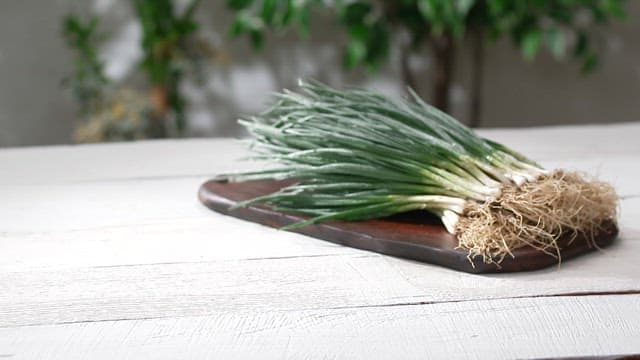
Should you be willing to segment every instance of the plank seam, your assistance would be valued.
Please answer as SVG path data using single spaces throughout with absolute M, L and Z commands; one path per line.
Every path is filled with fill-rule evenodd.
M 365 305 L 358 305 L 339 307 L 334 307 L 326 308 L 331 310 L 354 309 L 384 307 L 409 306 L 415 306 L 441 304 L 452 303 L 459 303 L 479 301 L 507 300 L 516 299 L 555 298 L 556 297 L 576 297 L 599 296 L 613 296 L 636 295 L 640 295 L 640 289 L 636 290 L 606 291 L 599 291 L 573 292 L 550 294 L 530 295 L 499 297 L 476 299 L 447 300 L 445 301 L 422 301 L 398 303 Z
M 640 295 L 640 290 L 628 290 L 624 291 L 604 292 L 579 292 L 552 294 L 518 296 L 475 299 L 470 299 L 439 301 L 424 301 L 384 304 L 361 305 L 338 307 L 290 309 L 273 310 L 276 312 L 297 312 L 319 310 L 341 310 L 358 309 L 415 306 L 435 305 L 453 303 L 480 302 L 504 300 L 521 299 L 553 298 L 558 297 L 577 297 L 600 296 L 613 296 Z M 49 323 L 35 323 L 16 325 L 0 325 L 0 329 L 5 329 L 27 327 L 70 325 L 77 324 L 110 322 L 127 321 L 152 320 L 173 318 L 177 319 L 182 318 L 199 318 L 213 315 L 214 313 L 209 314 L 180 316 L 161 316 L 139 317 L 110 319 L 90 320 L 69 321 Z
M 330 257 L 334 257 L 349 256 L 354 255 L 349 253 L 329 253 L 327 254 L 318 254 L 300 255 L 264 257 L 248 258 L 228 259 L 212 260 L 194 261 L 172 262 L 145 263 L 133 264 L 97 265 L 99 266 L 78 267 L 74 269 L 83 268 L 88 268 L 92 269 L 99 268 L 108 268 L 131 267 L 138 267 L 162 265 L 172 265 L 195 264 L 202 264 L 213 263 L 228 262 L 249 261 L 272 260 L 281 260 L 301 258 Z M 371 255 L 366 254 L 353 256 L 351 258 L 362 258 L 377 257 L 380 255 Z

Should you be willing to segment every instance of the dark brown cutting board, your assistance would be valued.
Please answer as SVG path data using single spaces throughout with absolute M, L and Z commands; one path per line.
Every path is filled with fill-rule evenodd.
M 529 247 L 513 250 L 514 258 L 506 257 L 499 267 L 494 264 L 485 264 L 480 257 L 473 259 L 473 266 L 467 257 L 467 251 L 456 249 L 458 243 L 456 237 L 447 232 L 438 219 L 423 211 L 416 211 L 381 219 L 354 222 L 334 221 L 306 226 L 292 231 L 335 243 L 389 255 L 421 261 L 471 273 L 515 272 L 540 269 L 559 263 L 556 258 Z M 202 203 L 214 211 L 277 228 L 306 219 L 303 216 L 279 212 L 262 205 L 255 205 L 230 211 L 230 207 L 238 202 L 274 192 L 291 183 L 284 181 L 255 181 L 231 183 L 211 180 L 203 184 L 199 191 L 199 198 Z M 568 236 L 558 241 L 561 251 L 562 261 L 596 250 L 594 246 L 589 246 L 584 238 L 577 238 L 569 244 Z M 619 231 L 613 222 L 609 222 L 596 241 L 598 247 L 604 247 L 612 243 Z

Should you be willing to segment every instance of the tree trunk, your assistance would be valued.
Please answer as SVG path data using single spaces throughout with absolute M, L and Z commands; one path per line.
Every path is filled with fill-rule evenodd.
M 449 111 L 449 92 L 452 81 L 453 72 L 455 57 L 455 51 L 453 37 L 449 34 L 444 34 L 441 36 L 432 40 L 432 47 L 435 66 L 433 97 L 434 97 L 434 105 L 441 110 L 447 112 Z
M 481 126 L 482 117 L 482 101 L 484 77 L 484 40 L 482 32 L 479 28 L 478 30 L 473 31 L 472 46 L 473 51 L 471 68 L 472 66 L 471 83 L 471 99 L 469 119 L 469 126 L 474 128 Z
M 152 109 L 152 113 L 150 117 L 151 121 L 148 128 L 148 135 L 152 138 L 163 138 L 167 137 L 166 121 L 169 111 L 169 96 L 168 89 L 166 84 L 153 84 L 150 93 L 150 98 Z

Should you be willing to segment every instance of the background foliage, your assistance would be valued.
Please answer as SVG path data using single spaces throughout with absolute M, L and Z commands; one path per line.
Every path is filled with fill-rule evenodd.
M 138 91 L 110 84 L 104 73 L 104 67 L 99 56 L 100 41 L 106 36 L 99 34 L 100 18 L 91 14 L 86 21 L 83 16 L 76 14 L 67 15 L 63 21 L 63 33 L 67 44 L 74 52 L 74 71 L 66 81 L 79 105 L 80 115 L 84 120 L 77 132 L 76 141 L 95 141 L 166 137 L 171 135 L 180 136 L 185 133 L 187 125 L 186 112 L 186 101 L 180 87 L 186 76 L 190 76 L 202 84 L 204 74 L 201 70 L 204 62 L 215 59 L 218 54 L 215 48 L 198 36 L 198 24 L 194 17 L 202 0 L 191 0 L 179 8 L 174 0 L 130 0 L 131 7 L 142 32 L 140 45 L 143 55 L 139 68 L 145 79 L 146 87 Z
M 421 83 L 431 84 L 430 101 L 443 110 L 449 110 L 449 97 L 452 80 L 456 72 L 456 52 L 465 46 L 470 47 L 472 56 L 471 107 L 471 126 L 478 126 L 482 91 L 485 45 L 506 37 L 518 48 L 525 60 L 532 61 L 543 49 L 559 60 L 573 58 L 579 62 L 584 73 L 592 71 L 598 64 L 598 30 L 612 21 L 625 18 L 624 0 L 280 0 L 226 0 L 227 9 L 234 15 L 229 31 L 232 36 L 246 35 L 255 50 L 263 49 L 267 34 L 278 34 L 294 27 L 305 39 L 309 37 L 311 19 L 318 11 L 330 14 L 345 35 L 343 64 L 348 68 L 363 66 L 372 74 L 398 48 L 400 56 L 399 69 L 405 85 L 418 90 Z M 145 80 L 145 87 L 133 89 L 112 83 L 106 78 L 98 49 L 105 36 L 100 27 L 100 18 L 95 15 L 83 16 L 71 13 L 62 20 L 62 31 L 67 44 L 74 52 L 74 71 L 65 81 L 78 103 L 80 118 L 84 120 L 75 139 L 82 141 L 177 136 L 184 134 L 188 124 L 186 113 L 187 104 L 181 88 L 186 76 L 202 82 L 205 61 L 217 58 L 217 51 L 199 37 L 199 27 L 195 17 L 203 0 L 190 0 L 179 4 L 173 0 L 128 0 L 129 5 L 141 29 L 142 37 L 139 45 L 143 54 L 139 69 Z M 432 79 L 417 79 L 408 59 L 424 49 L 429 50 L 433 62 Z
M 445 111 L 449 109 L 449 90 L 454 70 L 456 43 L 462 43 L 466 38 L 474 49 L 474 72 L 472 123 L 477 126 L 480 100 L 481 72 L 485 42 L 509 37 L 522 54 L 524 60 L 533 60 L 541 49 L 546 49 L 556 58 L 561 60 L 571 56 L 581 63 L 582 72 L 587 73 L 593 70 L 597 64 L 597 50 L 594 44 L 595 29 L 615 19 L 622 19 L 626 16 L 623 7 L 625 0 L 355 0 L 338 0 L 329 2 L 317 0 L 227 0 L 227 6 L 237 14 L 231 30 L 233 35 L 247 34 L 256 48 L 261 48 L 264 35 L 267 31 L 280 31 L 292 26 L 300 29 L 303 35 L 308 32 L 311 15 L 316 9 L 330 12 L 345 31 L 348 41 L 344 51 L 344 62 L 347 67 L 363 65 L 373 70 L 389 56 L 391 44 L 397 43 L 402 50 L 402 71 L 406 85 L 415 87 L 417 81 L 413 76 L 409 67 L 407 57 L 423 47 L 429 47 L 435 64 L 432 95 L 434 104 Z

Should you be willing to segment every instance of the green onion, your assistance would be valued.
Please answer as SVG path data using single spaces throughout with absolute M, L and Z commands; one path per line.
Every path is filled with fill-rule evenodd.
M 482 256 L 485 262 L 499 262 L 515 248 L 529 245 L 552 254 L 558 254 L 556 240 L 566 232 L 579 233 L 593 239 L 605 220 L 615 220 L 616 196 L 612 188 L 601 182 L 586 179 L 581 175 L 560 170 L 550 172 L 523 155 L 498 143 L 481 137 L 450 116 L 425 103 L 413 93 L 410 99 L 394 101 L 374 92 L 359 89 L 337 90 L 314 81 L 300 82 L 299 92 L 288 91 L 278 94 L 274 105 L 263 114 L 239 121 L 253 136 L 251 147 L 257 159 L 276 161 L 280 166 L 271 169 L 220 176 L 230 181 L 242 181 L 266 179 L 297 179 L 296 183 L 277 192 L 241 203 L 237 207 L 263 203 L 281 211 L 305 214 L 309 219 L 287 227 L 293 228 L 328 220 L 354 221 L 382 217 L 413 210 L 424 210 L 439 217 L 448 231 L 457 235 L 461 248 L 468 249 L 470 257 Z M 585 204 L 597 207 L 587 210 L 581 209 Z

